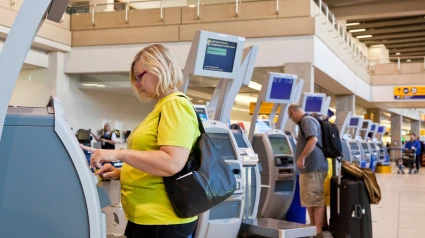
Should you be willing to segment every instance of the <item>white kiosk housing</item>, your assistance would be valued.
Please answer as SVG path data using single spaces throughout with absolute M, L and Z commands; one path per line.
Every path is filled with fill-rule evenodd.
M 351 112 L 347 116 L 348 119 L 342 127 L 341 135 L 342 139 L 342 146 L 344 158 L 343 159 L 350 162 L 358 164 L 359 166 L 362 164 L 362 160 L 365 159 L 366 165 L 368 159 L 363 157 L 360 143 L 354 139 L 359 133 L 359 131 L 363 123 L 363 117 L 357 116 L 351 116 Z
M 386 146 L 383 143 L 382 139 L 384 135 L 386 132 L 386 126 L 380 126 L 379 124 L 376 134 L 376 136 L 372 139 L 379 148 L 378 164 L 383 165 L 388 165 L 388 162 L 386 162 L 386 158 L 387 152 Z
M 79 145 L 77 138 L 72 132 L 64 117 L 64 112 L 58 99 L 52 98 L 45 108 L 13 107 L 8 107 L 12 93 L 26 56 L 40 27 L 46 18 L 59 23 L 70 0 L 28 0 L 23 2 L 0 55 L 0 75 L 2 82 L 0 89 L 0 119 L 4 122 L 0 126 L 0 156 L 3 165 L 0 169 L 0 228 L 2 237 L 21 237 L 102 238 L 106 238 L 106 219 L 100 208 L 107 206 L 110 202 L 105 189 L 97 187 L 97 176 L 93 175 L 89 167 L 85 156 Z M 27 135 L 37 135 L 36 141 Z
M 371 159 L 372 155 L 372 149 L 369 143 L 368 144 L 368 140 L 367 136 L 369 132 L 372 125 L 372 121 L 368 120 L 363 120 L 362 126 L 360 130 L 359 129 L 359 134 L 355 139 L 360 143 L 362 151 L 363 160 L 367 161 L 365 167 L 369 168 L 370 166 Z

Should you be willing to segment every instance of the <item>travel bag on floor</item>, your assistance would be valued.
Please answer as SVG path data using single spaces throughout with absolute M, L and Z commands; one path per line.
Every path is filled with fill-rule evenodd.
M 331 178 L 331 214 L 330 221 L 332 236 L 335 238 L 372 238 L 372 224 L 370 203 L 368 194 L 366 190 L 366 187 L 363 181 L 353 178 L 341 176 L 341 166 L 339 163 L 338 170 L 338 175 Z

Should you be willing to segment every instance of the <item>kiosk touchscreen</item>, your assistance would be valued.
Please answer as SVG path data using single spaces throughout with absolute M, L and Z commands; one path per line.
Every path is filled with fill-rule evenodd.
M 379 125 L 378 123 L 371 123 L 367 134 L 368 136 L 367 140 L 371 149 L 371 156 L 372 154 L 371 163 L 371 168 L 376 168 L 379 158 L 379 153 L 380 149 L 376 142 L 376 140 L 375 138 Z
M 1 237 L 20 237 L 105 238 L 106 234 L 106 215 L 100 210 L 110 203 L 105 189 L 97 187 L 97 177 L 92 174 L 77 139 L 64 117 L 64 112 L 57 98 L 52 98 L 46 107 L 41 108 L 19 107 L 8 107 L 9 102 L 17 79 L 25 58 L 41 25 L 46 18 L 54 21 L 59 22 L 70 0 L 32 0 L 23 2 L 0 55 L 0 75 L 2 79 L 2 85 L 0 89 L 0 116 L 2 123 L 0 127 L 0 157 L 4 166 L 0 166 L 0 229 Z M 36 135 L 37 140 L 27 135 Z
M 203 105 L 194 105 L 196 111 L 202 122 L 203 121 L 209 120 L 208 114 L 207 111 L 207 107 Z
M 330 102 L 330 98 L 329 96 L 328 98 L 326 94 L 318 93 L 304 93 L 303 101 L 301 105 L 306 113 L 311 114 L 315 113 L 316 114 L 327 115 L 327 111 L 329 107 Z
M 342 140 L 342 147 L 343 151 L 344 159 L 350 162 L 358 164 L 359 166 L 362 164 L 362 160 L 361 147 L 360 143 L 354 139 L 354 138 L 361 126 L 363 122 L 363 118 L 358 116 L 351 116 L 349 115 L 348 125 L 343 125 L 343 127 L 342 128 L 346 131 L 343 131 Z M 365 162 L 367 163 L 367 159 L 365 159 L 366 161 Z
M 383 137 L 386 131 L 386 126 L 378 126 L 378 129 L 376 133 L 376 137 L 374 139 L 375 143 L 379 148 L 378 164 L 385 165 L 387 165 L 388 162 L 386 160 L 387 154 L 387 150 L 382 141 L 382 137 Z
M 368 142 L 367 140 L 367 136 L 369 131 L 371 127 L 372 122 L 369 120 L 363 120 L 362 126 L 359 132 L 359 134 L 360 135 L 356 136 L 356 140 L 360 143 L 362 151 L 363 160 L 367 162 L 366 163 L 365 167 L 368 168 L 370 167 L 372 156 L 372 148 Z

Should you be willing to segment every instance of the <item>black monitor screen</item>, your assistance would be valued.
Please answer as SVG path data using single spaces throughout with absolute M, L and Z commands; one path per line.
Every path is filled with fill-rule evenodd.
M 225 160 L 235 160 L 237 159 L 235 155 L 231 141 L 231 140 L 228 133 L 208 133 L 208 135 L 211 140 L 218 151 L 221 157 Z
M 305 111 L 308 112 L 313 112 L 320 113 L 323 101 L 323 97 L 307 96 L 307 97 L 305 105 Z
M 359 150 L 360 149 L 358 145 L 358 143 L 354 142 L 350 142 L 349 145 L 350 145 L 350 149 L 353 150 Z
M 90 138 L 91 130 L 87 130 L 79 129 L 77 135 L 77 139 L 80 141 L 90 140 Z
M 375 131 L 376 127 L 376 125 L 372 125 L 371 127 L 371 131 Z
M 359 118 L 351 118 L 350 120 L 350 124 L 348 125 L 353 126 L 358 126 L 359 120 Z
M 377 144 L 380 149 L 383 149 L 384 148 L 383 144 L 379 143 Z
M 233 72 L 233 68 L 235 57 L 237 46 L 237 42 L 232 42 L 214 39 L 208 39 L 207 44 L 203 68 L 204 70 L 217 71 L 231 73 Z
M 377 133 L 384 133 L 384 126 L 379 126 L 378 129 Z
M 368 122 L 363 122 L 362 129 L 367 129 L 368 127 Z
M 289 149 L 289 145 L 287 142 L 286 137 L 270 136 L 269 137 L 269 138 L 271 145 L 274 154 L 291 154 L 290 147 Z
M 292 86 L 294 82 L 294 79 L 288 79 L 284 78 L 274 77 L 273 80 L 271 87 L 270 94 L 270 99 L 287 100 L 291 99 Z
M 368 144 L 366 143 L 361 143 L 363 150 L 369 150 Z
M 202 121 L 206 121 L 207 119 L 207 113 L 205 108 L 200 108 L 196 107 L 196 111 L 201 120 Z
M 248 148 L 247 144 L 246 144 L 244 139 L 243 138 L 243 134 L 241 133 L 234 133 L 234 136 L 236 141 L 239 148 Z

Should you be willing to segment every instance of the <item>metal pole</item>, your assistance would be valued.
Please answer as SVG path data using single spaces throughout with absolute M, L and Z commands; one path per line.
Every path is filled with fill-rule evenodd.
M 93 6 L 92 13 L 92 25 L 95 26 L 95 9 L 97 5 L 98 4 L 94 4 Z

